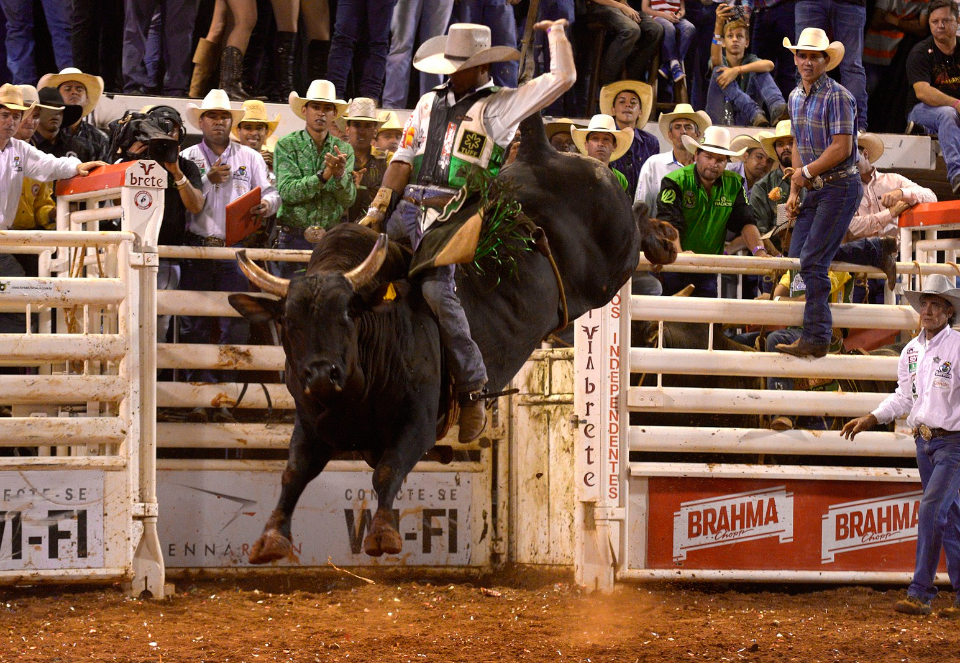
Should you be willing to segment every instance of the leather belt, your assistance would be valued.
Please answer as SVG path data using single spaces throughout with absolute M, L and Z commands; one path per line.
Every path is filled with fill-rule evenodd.
M 936 437 L 939 438 L 960 434 L 958 431 L 951 431 L 941 428 L 931 428 L 924 424 L 922 424 L 912 430 L 914 437 L 922 437 L 926 442 Z
M 225 247 L 225 240 L 221 238 L 201 236 L 187 231 L 186 236 L 190 243 L 196 245 L 204 247 Z
M 456 195 L 439 195 L 424 198 L 419 200 L 411 196 L 403 196 L 401 199 L 419 207 L 426 207 L 438 209 L 443 209 Z
M 821 190 L 824 184 L 857 174 L 858 170 L 856 166 L 851 166 L 844 169 L 836 169 L 817 176 L 810 180 L 810 188 L 814 190 Z
M 301 228 L 294 227 L 286 225 L 280 225 L 279 227 L 280 231 L 290 235 L 298 236 L 299 237 L 303 237 L 305 229 Z

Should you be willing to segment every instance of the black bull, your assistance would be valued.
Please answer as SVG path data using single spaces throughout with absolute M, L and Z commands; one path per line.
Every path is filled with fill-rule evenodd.
M 288 281 L 271 276 L 241 256 L 241 267 L 262 290 L 280 296 L 280 301 L 255 295 L 231 295 L 231 304 L 250 320 L 276 319 L 282 321 L 287 385 L 296 402 L 296 418 L 279 501 L 249 557 L 253 564 L 285 558 L 292 553 L 291 520 L 296 502 L 309 481 L 317 476 L 335 452 L 360 450 L 372 468 L 378 507 L 363 545 L 367 555 L 396 554 L 403 547 L 391 505 L 407 473 L 434 444 L 441 385 L 441 348 L 438 327 L 417 289 L 406 282 L 407 264 L 402 251 L 371 230 L 344 223 L 331 229 L 316 246 L 305 275 Z M 548 144 L 539 115 L 530 117 L 520 126 L 523 137 L 516 162 L 500 173 L 528 217 L 545 231 L 562 280 L 571 319 L 609 302 L 635 270 L 641 248 L 652 262 L 666 263 L 675 259 L 673 227 L 648 218 L 645 209 L 635 212 L 609 169 L 586 157 L 559 154 Z M 518 257 L 518 279 L 459 270 L 458 293 L 487 367 L 490 388 L 500 390 L 508 383 L 539 344 L 560 323 L 560 291 L 550 262 L 540 254 L 525 251 Z M 383 297 L 392 282 L 396 298 Z

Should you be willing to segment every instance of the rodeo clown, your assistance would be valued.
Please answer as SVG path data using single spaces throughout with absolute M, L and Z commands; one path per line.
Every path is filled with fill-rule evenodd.
M 904 347 L 898 361 L 898 388 L 869 414 L 848 422 L 840 433 L 851 440 L 860 432 L 905 415 L 907 425 L 912 427 L 916 445 L 916 457 L 923 491 L 919 507 L 915 571 L 905 599 L 898 601 L 893 608 L 898 612 L 916 615 L 926 615 L 932 612 L 931 601 L 939 593 L 934 584 L 942 550 L 945 554 L 948 575 L 955 594 L 952 605 L 938 611 L 941 618 L 960 619 L 960 474 L 960 387 L 956 375 L 960 360 L 960 334 L 952 328 L 960 305 L 960 292 L 946 276 L 934 274 L 926 277 L 919 291 L 904 290 L 904 296 L 920 317 L 921 333 Z
M 447 82 L 422 96 L 404 127 L 402 142 L 385 173 L 382 184 L 361 224 L 378 227 L 397 206 L 386 228 L 392 238 L 408 236 L 416 249 L 426 232 L 430 231 L 444 206 L 452 200 L 464 183 L 471 166 L 477 166 L 493 176 L 501 169 L 505 151 L 522 119 L 552 103 L 574 84 L 576 76 L 572 50 L 564 32 L 567 20 L 539 22 L 534 29 L 547 31 L 551 54 L 551 70 L 516 89 L 495 87 L 490 78 L 490 64 L 519 59 L 518 50 L 507 46 L 491 47 L 491 32 L 487 26 L 463 23 L 450 25 L 448 34 L 425 41 L 414 58 L 414 66 L 424 73 L 448 75 Z M 443 345 L 449 358 L 461 407 L 459 441 L 466 442 L 477 439 L 484 429 L 485 415 L 480 394 L 488 378 L 484 363 L 455 290 L 455 265 L 428 269 L 422 281 L 422 294 L 437 318 Z

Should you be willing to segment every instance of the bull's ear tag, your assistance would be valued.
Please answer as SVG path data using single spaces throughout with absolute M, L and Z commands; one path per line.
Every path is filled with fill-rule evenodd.
M 410 287 L 406 281 L 399 282 L 389 282 L 378 287 L 368 299 L 368 305 L 376 312 L 382 312 L 395 305 L 401 299 L 408 294 Z
M 396 290 L 394 287 L 393 283 L 388 283 L 386 292 L 384 294 L 382 299 L 385 301 L 391 301 L 395 299 L 397 295 Z

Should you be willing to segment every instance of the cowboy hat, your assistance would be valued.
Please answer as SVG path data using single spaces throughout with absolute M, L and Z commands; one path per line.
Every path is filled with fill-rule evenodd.
M 83 108 L 78 105 L 69 105 L 64 103 L 58 89 L 54 87 L 44 87 L 39 90 L 38 97 L 37 108 L 41 111 L 55 112 L 59 111 L 63 111 L 63 119 L 61 125 L 68 127 L 80 120 L 83 115 Z
M 356 97 L 349 102 L 347 109 L 341 118 L 345 121 L 351 121 L 372 122 L 377 123 L 379 129 L 380 125 L 384 122 L 377 110 L 376 103 L 373 99 L 364 97 Z
M 455 23 L 450 26 L 447 35 L 436 36 L 424 42 L 416 52 L 413 63 L 414 68 L 425 73 L 447 75 L 481 65 L 514 60 L 519 60 L 520 54 L 517 49 L 507 46 L 491 46 L 491 31 L 488 26 L 469 23 Z
M 742 154 L 738 157 L 734 157 L 734 161 L 743 161 L 747 153 L 752 149 L 762 148 L 759 138 L 763 135 L 771 132 L 758 132 L 757 136 L 746 134 L 739 135 L 732 140 L 730 144 L 730 148 L 735 151 L 742 150 Z
M 39 80 L 37 87 L 41 89 L 47 87 L 58 88 L 63 84 L 69 81 L 77 81 L 85 86 L 88 100 L 83 107 L 83 118 L 93 111 L 103 93 L 104 87 L 103 79 L 99 76 L 84 73 L 74 67 L 67 67 L 58 74 L 46 74 Z
M 882 140 L 876 134 L 865 132 L 856 137 L 858 148 L 863 148 L 870 163 L 875 165 L 878 160 L 880 159 L 884 152 L 885 147 Z
M 920 309 L 921 299 L 923 295 L 931 294 L 941 297 L 946 300 L 954 307 L 955 311 L 960 312 L 960 290 L 952 286 L 951 280 L 941 274 L 932 274 L 923 279 L 922 290 L 904 290 L 903 293 L 909 304 L 919 313 Z
M 379 122 L 381 123 L 377 130 L 377 134 L 383 131 L 388 131 L 392 130 L 397 131 L 402 131 L 403 127 L 399 122 L 398 118 L 395 112 L 391 111 L 382 111 L 379 116 Z
M 666 139 L 671 123 L 675 120 L 684 118 L 689 119 L 695 123 L 698 127 L 701 135 L 713 124 L 708 114 L 704 111 L 695 111 L 691 105 L 686 103 L 681 103 L 676 105 L 673 112 L 661 114 L 658 123 L 661 135 Z
M 802 31 L 796 44 L 792 44 L 787 36 L 783 38 L 783 46 L 795 54 L 799 50 L 824 52 L 827 57 L 826 71 L 830 71 L 839 65 L 845 54 L 844 44 L 838 41 L 830 42 L 825 32 L 821 29 L 809 27 Z
M 291 91 L 288 98 L 289 105 L 296 115 L 305 119 L 305 115 L 304 108 L 308 102 L 313 101 L 324 103 L 330 103 L 336 107 L 338 116 L 347 108 L 347 102 L 336 97 L 335 85 L 328 80 L 317 79 L 312 81 L 304 97 L 300 97 L 296 91 Z
M 231 131 L 234 136 L 239 138 L 237 131 L 239 124 L 246 122 L 251 123 L 263 124 L 267 126 L 267 131 L 264 141 L 268 137 L 273 134 L 280 122 L 281 118 L 280 114 L 276 115 L 274 120 L 270 120 L 266 110 L 265 104 L 261 101 L 252 99 L 243 102 L 242 106 L 243 116 L 238 120 L 234 124 Z
M 21 111 L 29 110 L 29 106 L 24 105 L 23 93 L 17 85 L 7 83 L 0 86 L 0 106 L 4 106 L 10 110 Z
M 793 139 L 791 132 L 791 120 L 782 120 L 777 123 L 774 132 L 761 132 L 764 136 L 757 135 L 760 142 L 767 155 L 779 163 L 779 159 L 774 146 L 778 140 L 785 138 Z
M 699 142 L 687 135 L 682 136 L 682 141 L 685 148 L 690 153 L 695 155 L 699 149 L 716 154 L 731 157 L 741 157 L 744 153 L 746 148 L 737 150 L 732 149 L 731 141 L 729 132 L 725 127 L 715 126 L 711 126 L 706 129 L 703 134 L 702 141 Z
M 558 118 L 560 119 L 553 120 L 545 124 L 545 130 L 548 141 L 555 135 L 559 133 L 570 133 L 571 125 L 578 126 L 573 119 L 565 118 Z
M 192 103 L 187 103 L 186 114 L 188 122 L 196 128 L 200 130 L 199 122 L 202 115 L 206 112 L 215 110 L 228 112 L 232 115 L 233 125 L 236 125 L 244 115 L 244 111 L 231 108 L 230 100 L 226 92 L 221 89 L 212 89 L 204 98 L 199 106 Z
M 39 97 L 37 88 L 28 84 L 22 84 L 18 86 L 22 94 L 24 104 L 31 108 L 37 104 L 39 100 Z
M 616 144 L 609 162 L 616 161 L 627 152 L 634 138 L 634 132 L 632 128 L 618 129 L 612 116 L 604 114 L 598 114 L 593 116 L 585 129 L 572 124 L 569 126 L 573 141 L 580 153 L 586 155 L 587 151 L 585 146 L 588 135 L 596 132 L 613 134 Z
M 634 126 L 642 129 L 648 121 L 653 109 L 653 91 L 651 85 L 635 80 L 621 80 L 604 86 L 600 91 L 599 106 L 601 113 L 613 116 L 613 106 L 617 97 L 621 92 L 628 91 L 637 95 L 640 100 L 641 111 Z

